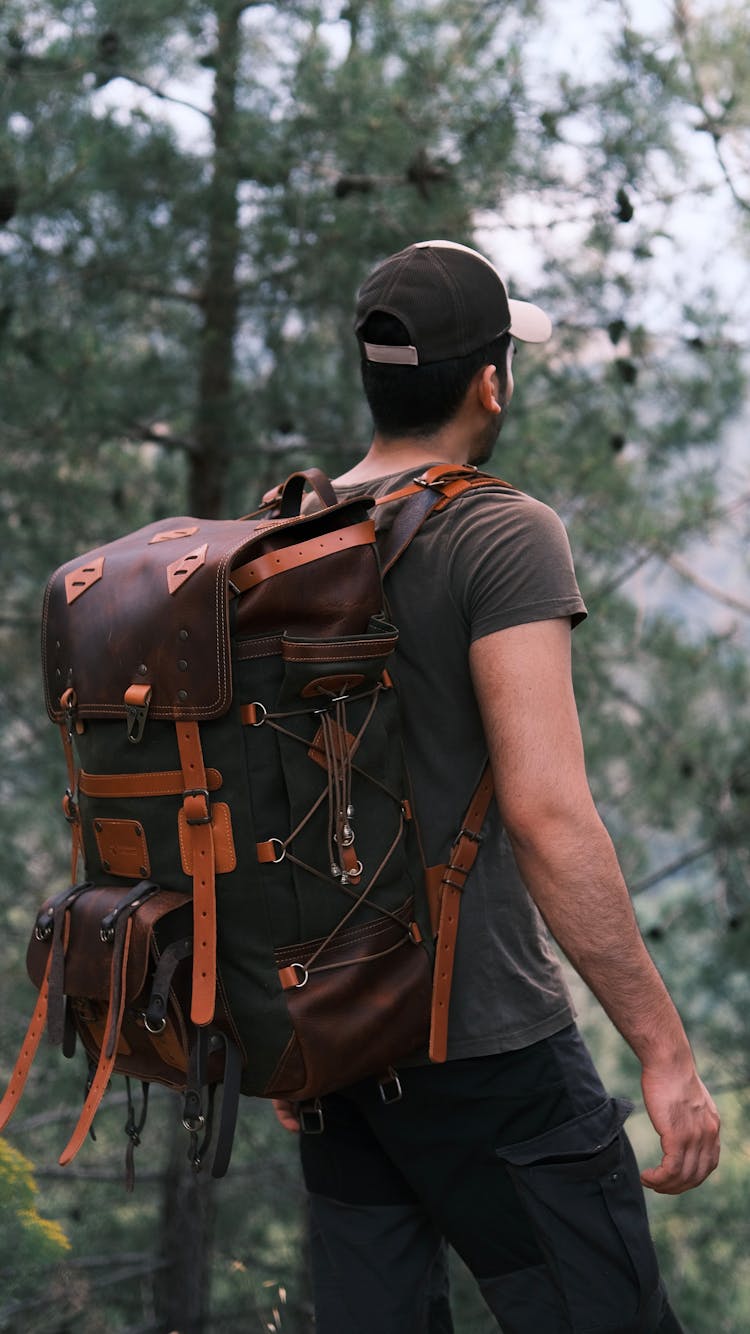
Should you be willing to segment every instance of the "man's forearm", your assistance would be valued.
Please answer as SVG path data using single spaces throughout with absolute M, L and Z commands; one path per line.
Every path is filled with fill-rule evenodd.
M 521 875 L 555 939 L 644 1066 L 693 1060 L 682 1022 L 643 941 L 610 837 L 595 812 L 582 823 L 567 816 L 535 830 L 532 838 L 510 834 Z

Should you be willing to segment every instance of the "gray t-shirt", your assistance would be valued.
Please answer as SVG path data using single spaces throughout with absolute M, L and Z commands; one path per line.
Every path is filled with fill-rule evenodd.
M 427 865 L 444 862 L 487 758 L 485 738 L 469 672 L 468 657 L 471 641 L 513 625 L 565 616 L 575 625 L 586 616 L 564 527 L 552 509 L 518 490 L 498 486 L 465 493 L 441 512 L 431 516 L 385 580 L 389 612 L 400 634 L 392 672 L 401 703 L 406 754 Z M 494 802 L 485 823 L 483 843 L 463 895 L 450 1010 L 448 1056 L 453 1059 L 518 1049 L 560 1030 L 574 1018 L 572 1003 L 542 919 L 524 887 Z M 408 483 L 420 470 L 411 469 L 364 485 L 336 487 L 341 499 L 359 495 L 381 496 Z M 379 532 L 388 529 L 402 501 L 377 506 L 375 517 Z

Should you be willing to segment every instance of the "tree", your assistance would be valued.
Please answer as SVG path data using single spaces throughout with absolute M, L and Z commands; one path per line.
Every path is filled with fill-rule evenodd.
M 744 896 L 742 758 L 748 745 L 747 669 L 738 632 L 695 637 L 679 600 L 665 610 L 639 603 L 632 577 L 689 561 L 692 540 L 722 529 L 732 497 L 722 489 L 716 441 L 745 390 L 739 349 L 727 337 L 717 299 L 663 273 L 674 209 L 684 190 L 690 154 L 678 132 L 678 99 L 686 86 L 675 39 L 643 37 L 623 18 L 595 69 L 538 71 L 546 14 L 532 1 L 374 0 L 280 2 L 49 0 L 32 7 L 8 0 L 4 21 L 6 131 L 0 155 L 0 381 L 4 413 L 2 555 L 8 597 L 2 621 L 4 901 L 10 928 L 1 945 L 4 976 L 16 975 L 34 904 L 64 873 L 64 831 L 48 820 L 64 771 L 36 699 L 36 618 L 44 575 L 68 556 L 166 513 L 235 513 L 301 461 L 338 469 L 353 458 L 365 430 L 350 324 L 353 290 L 373 261 L 420 235 L 485 241 L 513 282 L 519 242 L 536 250 L 535 294 L 555 312 L 558 334 L 551 356 L 525 355 L 500 470 L 559 509 L 567 518 L 592 618 L 576 637 L 579 681 L 594 783 L 630 875 L 659 885 L 640 896 L 657 925 L 665 911 L 663 868 L 684 860 L 699 877 L 680 880 L 679 920 L 688 922 L 707 885 Z M 250 1271 L 289 1289 L 284 1320 L 306 1326 L 305 1294 L 293 1274 L 267 1273 L 276 1209 L 296 1243 L 300 1227 L 287 1146 L 273 1149 L 289 1202 L 279 1206 L 269 1180 L 254 1204 L 253 1257 L 234 1255 L 222 1221 L 244 1207 L 246 1190 L 226 1184 L 218 1214 L 213 1306 L 229 1330 L 234 1300 L 244 1315 Z M 194 1231 L 158 1282 L 171 1327 L 191 1277 L 189 1256 L 208 1251 L 207 1201 L 186 1208 L 182 1178 L 148 1162 L 139 1220 L 109 1206 L 108 1227 L 120 1250 L 132 1255 L 158 1221 L 174 1236 L 174 1202 Z M 146 1319 L 148 1304 L 126 1281 L 105 1290 L 112 1318 Z M 727 912 L 701 905 L 701 929 L 717 960 L 725 958 Z M 5 1011 L 7 1053 L 20 1035 L 26 1001 L 14 992 Z M 260 1112 L 248 1118 L 247 1156 L 273 1142 Z M 195 1296 L 180 1325 L 207 1325 Z M 66 1071 L 62 1104 L 72 1107 L 79 1091 Z M 37 1080 L 30 1105 L 45 1101 Z

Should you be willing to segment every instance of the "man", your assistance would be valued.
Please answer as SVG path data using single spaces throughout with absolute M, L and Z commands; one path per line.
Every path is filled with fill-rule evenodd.
M 550 931 L 639 1058 L 645 1107 L 661 1140 L 662 1161 L 641 1174 L 647 1188 L 675 1194 L 698 1185 L 719 1162 L 719 1116 L 697 1073 L 682 1023 L 642 941 L 611 842 L 595 810 L 587 782 L 570 669 L 570 629 L 585 617 L 564 529 L 552 510 L 510 487 L 471 491 L 429 520 L 387 579 L 389 606 L 401 633 L 396 671 L 409 765 L 428 866 L 444 860 L 488 752 L 497 792 L 462 905 L 445 1065 L 418 1059 L 401 1069 L 402 1101 L 384 1106 L 373 1079 L 324 1099 L 325 1131 L 301 1137 L 303 1167 L 311 1201 L 313 1270 L 318 1334 L 436 1334 L 452 1330 L 445 1283 L 444 1238 L 463 1256 L 504 1334 L 673 1334 L 681 1329 L 660 1283 L 635 1162 L 622 1125 L 631 1107 L 608 1098 L 573 1023 L 571 1003 L 545 930 Z M 513 395 L 513 340 L 545 342 L 552 326 L 539 307 L 510 300 L 495 268 L 475 251 L 443 240 L 412 245 L 379 265 L 359 290 L 356 325 L 364 387 L 376 426 L 369 451 L 335 486 L 340 495 L 386 494 L 435 463 L 482 465 L 489 457 Z M 276 1103 L 281 1124 L 297 1129 L 295 1107 Z M 379 507 L 391 522 L 396 503 Z

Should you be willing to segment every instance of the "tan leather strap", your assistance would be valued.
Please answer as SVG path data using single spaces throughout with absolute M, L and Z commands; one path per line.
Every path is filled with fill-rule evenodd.
M 86 796 L 101 798 L 118 798 L 168 796 L 181 795 L 185 788 L 182 770 L 149 772 L 147 773 L 94 775 L 81 771 L 79 775 L 79 790 Z M 221 773 L 217 769 L 209 768 L 206 772 L 206 786 L 209 791 L 214 791 L 221 787 L 223 780 Z
M 126 1004 L 126 977 L 132 931 L 132 917 L 123 915 L 116 925 L 110 979 L 109 1004 L 97 1069 L 91 1084 L 74 1132 L 58 1160 L 61 1166 L 65 1166 L 74 1158 L 84 1142 L 107 1087 L 114 1068 Z
M 483 822 L 493 796 L 493 780 L 489 764 L 487 764 L 467 810 L 462 827 L 454 843 L 441 880 L 441 900 L 434 969 L 429 1056 L 433 1062 L 445 1062 L 447 1055 L 448 1015 L 462 890 L 478 853 Z
M 180 721 L 175 725 L 182 768 L 184 796 L 183 801 L 184 825 L 190 845 L 193 881 L 193 917 L 194 937 L 191 1018 L 196 1025 L 207 1025 L 214 1017 L 216 985 L 216 945 L 215 852 L 206 773 L 198 723 Z
M 49 975 L 52 959 L 52 955 L 50 951 L 35 1008 L 15 1066 L 0 1106 L 0 1132 L 4 1129 L 13 1115 L 24 1090 L 25 1084 L 46 1025 L 48 998 Z
M 375 538 L 373 520 L 368 520 L 291 545 L 263 555 L 231 572 L 231 582 L 241 593 L 273 576 L 343 550 L 374 543 Z

